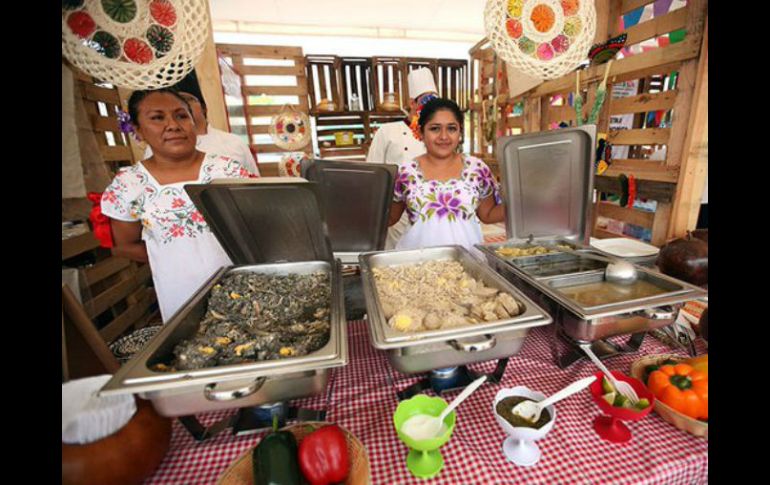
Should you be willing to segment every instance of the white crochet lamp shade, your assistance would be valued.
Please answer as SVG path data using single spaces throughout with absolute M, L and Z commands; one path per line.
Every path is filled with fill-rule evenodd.
M 495 52 L 514 70 L 544 80 L 555 79 L 572 71 L 585 59 L 594 40 L 596 28 L 596 13 L 593 0 L 488 0 L 485 9 L 485 30 Z
M 86 73 L 102 81 L 122 87 L 135 90 L 156 89 L 173 85 L 180 81 L 192 70 L 199 60 L 209 33 L 209 19 L 208 2 L 204 0 L 62 0 L 62 54 L 73 64 Z

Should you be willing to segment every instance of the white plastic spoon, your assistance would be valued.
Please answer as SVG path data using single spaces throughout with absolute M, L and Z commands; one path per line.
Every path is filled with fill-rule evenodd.
M 536 402 L 528 400 L 520 402 L 512 409 L 512 413 L 530 422 L 535 423 L 539 420 L 543 409 L 558 401 L 563 399 L 585 388 L 596 380 L 596 376 L 589 376 L 589 377 L 576 381 L 542 401 Z
M 408 420 L 409 424 L 408 429 L 403 431 L 417 440 L 436 438 L 440 433 L 441 425 L 446 417 L 463 401 L 480 386 L 485 382 L 487 376 L 481 376 L 466 387 L 442 412 L 438 417 L 431 416 L 426 414 L 416 415 Z M 404 428 L 407 428 L 406 422 Z

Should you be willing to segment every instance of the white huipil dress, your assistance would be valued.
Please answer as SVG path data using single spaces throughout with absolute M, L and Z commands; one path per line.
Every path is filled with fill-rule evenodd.
M 410 127 L 403 121 L 385 123 L 376 132 L 367 155 L 367 162 L 389 163 L 399 165 L 403 162 L 413 160 L 418 156 L 424 154 L 426 150 L 423 142 L 415 138 Z M 386 250 L 394 249 L 405 232 L 409 229 L 410 225 L 406 211 L 397 223 L 389 228 L 385 246 Z
M 103 194 L 101 204 L 103 214 L 116 220 L 142 223 L 142 239 L 146 245 L 154 285 L 163 321 L 167 322 L 173 315 L 218 269 L 233 264 L 212 232 L 202 215 L 196 208 L 184 189 L 185 184 L 204 184 L 219 178 L 249 178 L 249 172 L 238 162 L 232 159 L 207 153 L 202 162 L 198 178 L 194 180 L 163 185 L 158 182 L 140 162 L 120 170 Z
M 484 242 L 480 223 L 476 211 L 481 201 L 491 196 L 495 197 L 496 203 L 501 203 L 497 182 L 488 166 L 478 158 L 467 156 L 464 159 L 464 166 L 460 177 L 444 181 L 426 180 L 416 160 L 404 162 L 400 165 L 394 191 L 394 202 L 405 202 L 407 215 L 412 225 L 397 244 L 395 249 L 412 249 L 445 245 L 461 245 L 479 257 L 481 253 L 472 246 Z

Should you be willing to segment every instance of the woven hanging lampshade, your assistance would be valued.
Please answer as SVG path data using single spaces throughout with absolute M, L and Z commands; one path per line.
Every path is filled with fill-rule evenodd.
M 130 89 L 156 89 L 173 85 L 179 82 L 194 68 L 200 57 L 209 34 L 208 4 L 206 0 L 62 0 L 62 54 L 73 64 L 88 74 L 102 81 Z
M 306 114 L 297 111 L 287 104 L 281 112 L 273 117 L 268 129 L 270 135 L 277 146 L 286 150 L 298 150 L 306 146 L 310 141 L 311 137 L 309 120 Z
M 514 70 L 544 80 L 558 78 L 574 70 L 586 57 L 595 35 L 596 25 L 596 14 L 593 0 L 488 0 L 485 9 L 485 30 L 495 52 Z

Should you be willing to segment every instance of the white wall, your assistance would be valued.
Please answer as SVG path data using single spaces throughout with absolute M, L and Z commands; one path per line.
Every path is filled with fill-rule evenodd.
M 214 39 L 216 43 L 250 44 L 261 45 L 294 46 L 302 47 L 304 55 L 319 55 L 356 56 L 372 57 L 370 56 L 390 56 L 465 59 L 469 59 L 468 51 L 472 48 L 475 43 L 465 42 L 373 38 L 353 37 L 299 36 L 214 32 Z

